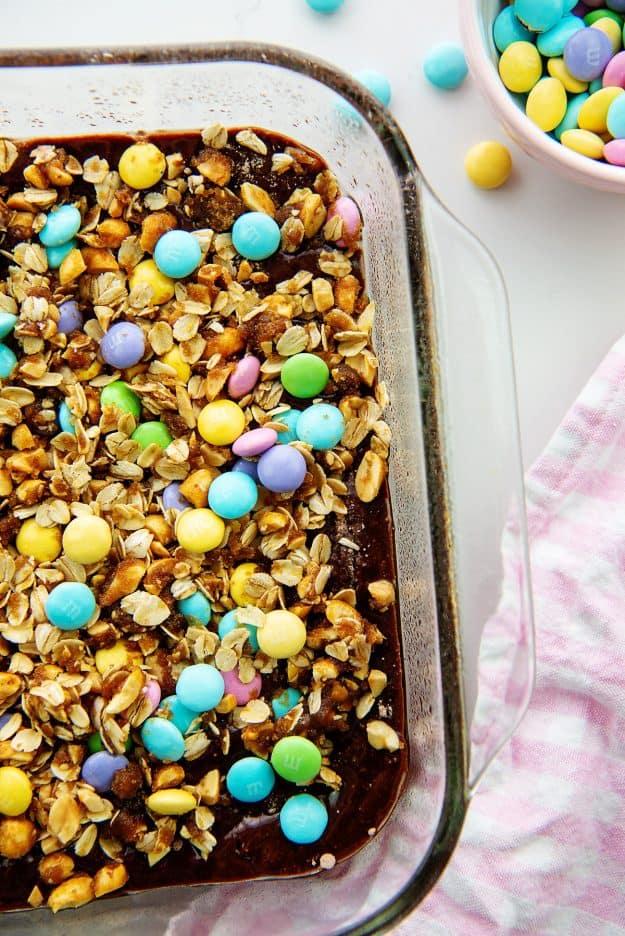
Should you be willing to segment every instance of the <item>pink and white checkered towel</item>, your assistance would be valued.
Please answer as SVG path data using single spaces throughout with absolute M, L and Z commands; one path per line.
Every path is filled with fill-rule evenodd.
M 417 911 L 395 931 L 397 936 L 483 936 L 487 934 L 558 936 L 605 936 L 625 933 L 625 337 L 614 347 L 582 393 L 527 478 L 528 518 L 536 620 L 537 680 L 531 705 L 521 726 L 490 768 L 470 807 L 460 843 L 441 881 Z M 513 613 L 518 567 L 517 541 L 510 530 L 504 540 L 505 577 L 501 607 L 486 630 L 482 651 L 493 665 L 492 643 L 500 638 L 506 615 Z

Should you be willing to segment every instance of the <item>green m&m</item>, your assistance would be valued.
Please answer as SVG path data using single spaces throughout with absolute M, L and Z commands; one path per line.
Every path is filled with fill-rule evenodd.
M 141 413 L 141 401 L 138 395 L 131 390 L 125 382 L 118 380 L 108 385 L 102 389 L 100 397 L 100 403 L 103 408 L 106 405 L 113 406 L 125 413 L 131 413 L 137 422 Z
M 276 773 L 288 781 L 300 784 L 309 782 L 317 776 L 321 767 L 322 757 L 319 748 L 312 742 L 304 737 L 294 736 L 289 736 L 281 739 L 276 743 L 271 756 L 271 763 Z
M 292 396 L 305 399 L 316 397 L 325 389 L 329 379 L 329 370 L 327 365 L 321 357 L 307 352 L 303 352 L 294 355 L 287 359 L 282 367 L 281 374 L 281 381 L 283 386 Z
M 132 440 L 137 441 L 143 450 L 152 444 L 158 444 L 163 450 L 173 441 L 173 437 L 165 424 L 159 421 L 148 421 L 138 426 L 131 436 Z
M 91 754 L 107 750 L 103 743 L 99 732 L 96 732 L 87 738 L 87 745 L 88 749 Z M 125 743 L 125 750 L 127 754 L 132 748 L 133 745 L 132 740 L 129 736 Z

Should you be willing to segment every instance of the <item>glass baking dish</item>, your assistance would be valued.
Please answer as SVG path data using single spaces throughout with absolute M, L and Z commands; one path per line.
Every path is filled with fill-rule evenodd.
M 0 52 L 3 98 L 0 110 L 0 137 L 38 138 L 200 128 L 218 120 L 229 126 L 256 125 L 291 136 L 323 154 L 336 173 L 343 191 L 357 199 L 364 216 L 364 250 L 368 288 L 378 307 L 375 344 L 392 403 L 387 417 L 394 435 L 391 477 L 405 679 L 410 766 L 405 789 L 389 821 L 356 856 L 317 876 L 226 885 L 169 888 L 108 899 L 53 917 L 47 910 L 12 914 L 8 925 L 13 936 L 42 930 L 51 935 L 132 933 L 140 914 L 153 932 L 182 936 L 207 932 L 219 936 L 249 930 L 281 936 L 297 931 L 302 936 L 382 932 L 415 907 L 438 878 L 457 841 L 472 790 L 493 756 L 513 731 L 528 702 L 533 674 L 533 637 L 515 390 L 505 289 L 491 256 L 438 202 L 425 184 L 405 139 L 391 115 L 360 86 L 330 66 L 288 49 L 241 44 L 156 48 Z M 502 576 L 499 542 L 509 510 L 521 538 L 518 605 L 500 641 L 501 661 L 497 694 L 479 699 L 481 731 L 472 739 L 472 718 L 478 696 L 478 651 L 484 623 L 497 605 Z

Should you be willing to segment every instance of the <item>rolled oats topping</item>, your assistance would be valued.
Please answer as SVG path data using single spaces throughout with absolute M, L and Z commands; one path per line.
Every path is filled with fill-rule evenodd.
M 391 435 L 383 414 L 389 402 L 372 344 L 375 307 L 365 292 L 360 213 L 319 155 L 270 131 L 213 124 L 200 133 L 0 143 L 0 845 L 0 909 L 48 906 L 54 913 L 124 890 L 196 881 L 219 882 L 328 870 L 355 852 L 387 818 L 401 790 L 407 760 L 390 507 L 387 482 Z

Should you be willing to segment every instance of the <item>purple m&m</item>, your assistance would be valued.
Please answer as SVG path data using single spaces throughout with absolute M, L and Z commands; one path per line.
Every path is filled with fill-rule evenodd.
M 124 755 L 114 755 L 106 751 L 101 751 L 89 756 L 83 764 L 81 775 L 84 781 L 94 787 L 97 792 L 105 792 L 110 790 L 115 774 L 130 763 Z
M 81 329 L 83 325 L 83 316 L 77 304 L 74 300 L 68 300 L 59 305 L 59 319 L 57 325 L 57 332 L 67 334 L 77 329 Z
M 238 362 L 232 374 L 230 375 L 227 386 L 228 394 L 234 399 L 240 399 L 252 391 L 256 385 L 259 377 L 261 364 L 259 359 L 252 355 L 247 355 Z
M 163 505 L 166 510 L 173 509 L 182 511 L 192 506 L 180 492 L 181 482 L 171 482 L 161 493 Z
M 307 469 L 306 460 L 298 450 L 289 445 L 279 445 L 270 449 L 261 456 L 258 462 L 258 477 L 261 484 L 269 490 L 276 493 L 284 493 L 296 490 L 303 483 Z
M 612 44 L 608 36 L 600 30 L 589 27 L 577 31 L 569 39 L 564 49 L 564 60 L 569 73 L 582 82 L 591 81 L 601 76 L 614 54 Z
M 119 322 L 112 325 L 101 340 L 100 350 L 102 357 L 106 363 L 116 368 L 125 369 L 133 366 L 139 362 L 145 352 L 145 338 L 142 329 L 138 326 L 129 322 Z
M 241 457 L 247 458 L 262 454 L 277 443 L 278 436 L 276 430 L 269 428 L 258 428 L 244 433 L 236 439 L 232 446 L 233 453 Z
M 360 232 L 361 226 L 361 217 L 359 209 L 355 202 L 350 198 L 346 196 L 341 196 L 329 207 L 327 218 L 329 220 L 336 216 L 340 217 L 343 223 L 343 230 L 344 236 L 337 242 L 337 246 L 342 248 L 356 240 Z
M 258 482 L 258 476 L 257 461 L 250 461 L 244 458 L 239 458 L 234 464 L 232 468 L 232 472 L 242 472 L 246 474 L 256 482 Z

